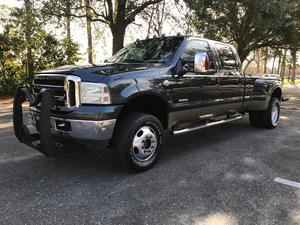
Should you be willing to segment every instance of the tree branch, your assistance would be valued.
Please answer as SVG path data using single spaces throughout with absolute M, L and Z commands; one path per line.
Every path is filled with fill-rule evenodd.
M 107 3 L 107 8 L 105 3 L 105 8 L 107 15 L 107 20 L 111 22 L 113 17 L 113 7 L 112 0 L 108 0 L 104 1 Z
M 150 0 L 152 1 L 148 1 L 144 3 L 137 7 L 130 13 L 129 14 L 125 20 L 125 23 L 128 24 L 129 24 L 134 21 L 136 15 L 143 11 L 145 8 L 151 5 L 159 3 L 163 1 L 164 0 Z

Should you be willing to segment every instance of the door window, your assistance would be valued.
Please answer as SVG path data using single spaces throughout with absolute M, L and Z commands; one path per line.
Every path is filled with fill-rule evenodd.
M 195 40 L 191 40 L 186 47 L 182 54 L 182 57 L 183 61 L 193 63 L 195 55 L 200 52 L 205 52 L 208 54 L 209 60 L 209 69 L 215 70 L 215 66 L 212 52 L 207 42 L 203 41 Z
M 237 65 L 235 56 L 230 46 L 229 45 L 217 44 L 219 43 L 215 44 L 217 52 L 218 53 L 221 65 L 221 69 L 231 70 L 236 69 L 237 69 Z

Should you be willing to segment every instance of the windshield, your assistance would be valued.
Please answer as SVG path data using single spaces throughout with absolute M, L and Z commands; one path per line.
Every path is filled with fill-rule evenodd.
M 165 37 L 163 38 L 157 38 L 144 40 L 135 42 L 122 49 L 109 59 L 108 62 L 115 63 L 155 63 L 170 64 L 173 57 L 176 51 L 180 45 L 184 38 L 182 37 Z

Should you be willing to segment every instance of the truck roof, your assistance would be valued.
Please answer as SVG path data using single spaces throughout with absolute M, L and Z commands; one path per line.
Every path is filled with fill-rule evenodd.
M 151 38 L 145 38 L 148 40 L 155 39 L 159 39 L 176 38 L 180 38 L 189 39 L 196 38 L 194 39 L 204 40 L 209 42 L 222 44 L 227 45 L 233 46 L 232 45 L 232 44 L 224 42 L 214 40 L 206 38 L 200 36 L 192 35 L 179 35 L 163 36 L 165 35 L 159 36 L 155 36 L 155 35 Z

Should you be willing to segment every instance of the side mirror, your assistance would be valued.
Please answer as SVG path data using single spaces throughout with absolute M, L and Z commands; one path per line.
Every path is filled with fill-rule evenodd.
M 209 58 L 207 53 L 205 52 L 200 52 L 196 54 L 194 60 L 194 72 L 197 73 L 207 73 L 209 70 Z
M 176 65 L 175 70 L 175 74 L 176 74 L 180 77 L 181 77 L 188 72 L 193 70 L 193 65 L 190 69 L 189 67 L 190 63 L 187 62 L 181 58 L 179 58 L 179 60 Z

